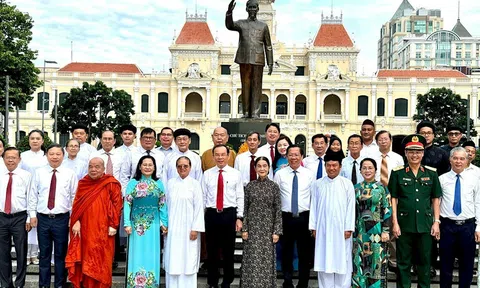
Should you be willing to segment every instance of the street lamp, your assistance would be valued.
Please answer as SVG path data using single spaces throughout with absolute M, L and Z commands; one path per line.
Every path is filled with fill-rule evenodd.
M 42 102 L 42 132 L 44 132 L 44 125 L 45 111 L 44 113 L 45 107 L 45 86 L 46 63 L 53 64 L 57 64 L 57 62 L 56 61 L 48 60 L 44 60 L 43 71 L 43 85 Z

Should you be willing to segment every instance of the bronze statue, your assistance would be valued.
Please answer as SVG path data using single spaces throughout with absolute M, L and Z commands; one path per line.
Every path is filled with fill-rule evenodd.
M 226 28 L 230 30 L 239 32 L 239 43 L 236 55 L 235 62 L 240 65 L 240 73 L 242 88 L 242 98 L 243 118 L 260 118 L 260 114 L 262 90 L 263 69 L 265 65 L 265 54 L 269 70 L 268 75 L 271 75 L 273 68 L 273 52 L 269 29 L 267 24 L 257 20 L 256 16 L 259 10 L 259 4 L 257 0 L 247 0 L 247 4 L 248 19 L 233 21 L 232 13 L 236 5 L 235 0 L 231 0 L 227 11 L 225 20 Z

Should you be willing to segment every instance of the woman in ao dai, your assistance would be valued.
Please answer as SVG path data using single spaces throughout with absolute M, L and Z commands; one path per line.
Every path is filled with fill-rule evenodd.
M 28 135 L 30 150 L 21 153 L 21 159 L 20 168 L 25 170 L 29 172 L 34 176 L 36 169 L 44 166 L 49 164 L 48 163 L 45 153 L 46 150 L 44 146 L 44 133 L 39 130 L 32 130 Z M 27 260 L 27 264 L 32 264 L 39 265 L 38 253 L 39 249 L 38 245 L 37 232 L 37 228 L 32 228 L 28 235 L 28 243 Z M 53 262 L 53 256 L 52 259 Z
M 204 217 L 204 211 L 203 196 L 200 183 L 195 179 L 189 175 L 191 168 L 191 161 L 187 156 L 177 158 L 176 167 L 178 174 L 176 178 L 169 180 L 167 191 L 168 220 L 169 226 L 166 242 L 165 253 L 166 287 L 171 288 L 197 287 L 197 273 L 199 268 L 200 256 L 200 232 L 205 232 Z

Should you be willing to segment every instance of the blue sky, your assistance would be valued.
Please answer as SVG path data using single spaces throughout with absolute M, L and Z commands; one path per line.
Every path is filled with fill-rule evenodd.
M 30 14 L 34 20 L 32 48 L 38 50 L 38 59 L 35 64 L 42 67 L 44 59 L 57 61 L 60 67 L 69 63 L 71 58 L 71 41 L 73 41 L 73 60 L 77 62 L 135 63 L 146 73 L 169 68 L 170 54 L 169 50 L 175 30 L 178 35 L 185 21 L 185 11 L 194 12 L 196 3 L 199 12 L 208 11 L 208 23 L 214 37 L 224 44 L 236 43 L 238 35 L 224 28 L 224 14 L 228 6 L 229 0 L 103 0 L 9 0 L 21 10 Z M 402 0 L 334 0 L 334 14 L 338 15 L 343 11 L 344 25 L 360 51 L 358 66 L 359 73 L 370 74 L 376 72 L 377 43 L 381 26 L 391 18 Z M 302 46 L 315 36 L 321 23 L 321 12 L 329 16 L 331 9 L 331 2 L 322 0 L 276 0 L 274 4 L 277 14 L 277 37 L 279 41 L 298 46 Z M 409 0 L 416 9 L 420 7 L 441 9 L 445 29 L 452 29 L 457 20 L 457 1 L 445 0 Z M 461 0 L 461 20 L 472 35 L 480 37 L 480 25 L 474 25 L 480 14 L 480 0 Z M 246 18 L 245 0 L 238 0 L 233 19 Z

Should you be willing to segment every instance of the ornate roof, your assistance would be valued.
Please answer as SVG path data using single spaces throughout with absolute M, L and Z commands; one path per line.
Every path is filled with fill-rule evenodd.
M 394 20 L 404 16 L 404 11 L 407 10 L 415 10 L 413 6 L 410 4 L 408 0 L 403 0 L 402 2 L 396 11 L 394 15 L 393 15 L 391 20 Z
M 314 47 L 354 47 L 353 43 L 346 30 L 342 23 L 342 15 L 339 17 L 334 17 L 332 14 L 331 17 L 324 17 L 322 12 L 322 23 L 320 27 L 316 37 L 313 43 Z
M 460 19 L 457 19 L 457 23 L 456 24 L 453 28 L 452 31 L 459 35 L 457 36 L 464 37 L 472 37 L 472 36 L 469 32 L 464 26 L 461 22 Z
M 459 71 L 455 70 L 398 70 L 379 70 L 377 73 L 377 78 L 386 78 L 390 77 L 395 78 L 466 78 L 467 76 Z
M 188 44 L 207 45 L 212 45 L 216 43 L 214 39 L 207 23 L 207 12 L 203 15 L 197 13 L 189 15 L 186 11 L 186 21 L 177 39 L 176 38 L 175 44 L 183 44 L 190 45 Z
M 108 73 L 134 73 L 143 74 L 143 72 L 134 64 L 107 63 L 91 63 L 73 62 L 68 64 L 59 70 L 59 72 L 85 72 Z

